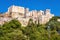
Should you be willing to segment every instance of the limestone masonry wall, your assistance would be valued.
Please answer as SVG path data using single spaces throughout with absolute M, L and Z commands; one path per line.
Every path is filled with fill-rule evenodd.
M 35 10 L 29 11 L 29 8 L 26 8 L 18 6 L 12 5 L 14 6 L 11 6 L 9 7 L 7 12 L 2 15 L 1 13 L 0 16 L 0 24 L 4 24 L 5 21 L 10 20 L 15 18 L 21 22 L 23 26 L 27 25 L 30 18 L 34 20 L 32 21 L 36 21 L 36 23 L 39 19 L 40 24 L 44 24 L 48 22 L 54 15 L 55 14 L 51 14 L 50 9 L 46 9 L 45 11 L 39 10 L 40 11 Z M 7 20 L 4 19 L 5 17 L 6 19 Z

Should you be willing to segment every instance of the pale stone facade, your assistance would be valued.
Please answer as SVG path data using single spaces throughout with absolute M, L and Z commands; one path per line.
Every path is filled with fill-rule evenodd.
M 14 6 L 14 5 L 8 8 L 8 12 L 13 12 L 20 13 L 24 14 L 24 9 L 25 11 L 24 7 Z
M 7 20 L 14 19 L 15 18 L 20 21 L 22 25 L 27 25 L 30 18 L 34 20 L 32 21 L 35 22 L 36 20 L 36 23 L 39 19 L 40 24 L 44 24 L 48 22 L 48 21 L 55 15 L 50 13 L 50 9 L 46 9 L 46 11 L 42 11 L 42 10 L 39 11 L 35 10 L 29 11 L 29 8 L 19 7 L 21 6 L 16 6 L 12 5 L 14 6 L 9 7 L 7 12 L 3 14 L 5 15 L 2 15 L 5 17 L 2 19 L 6 18 Z M 9 18 L 10 19 L 8 19 L 8 18 Z

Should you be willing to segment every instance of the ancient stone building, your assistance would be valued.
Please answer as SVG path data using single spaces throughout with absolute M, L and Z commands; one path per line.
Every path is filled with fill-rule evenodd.
M 32 11 L 29 11 L 29 8 L 25 8 L 20 6 L 15 6 L 15 5 L 13 5 L 8 8 L 8 11 L 6 13 L 4 13 L 4 18 L 6 18 L 7 20 L 10 20 L 7 18 L 13 19 L 15 18 L 18 20 L 22 23 L 22 25 L 27 25 L 30 18 L 33 19 L 33 23 L 35 21 L 37 22 L 39 20 L 40 24 L 44 24 L 47 23 L 54 16 L 54 14 L 51 14 L 50 9 L 46 9 L 45 11 L 40 10 L 40 11 L 37 11 L 37 10 L 32 10 Z M 0 16 L 1 16 L 1 15 Z M 1 17 L 0 17 L 1 18 Z M 2 20 L 1 21 L 2 21 Z

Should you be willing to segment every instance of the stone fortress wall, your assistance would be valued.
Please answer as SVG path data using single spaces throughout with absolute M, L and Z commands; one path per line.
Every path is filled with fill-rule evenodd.
M 25 7 L 15 6 L 15 5 L 13 5 L 8 8 L 8 11 L 2 15 L 2 14 L 0 14 L 0 24 L 3 24 L 5 21 L 8 21 L 13 19 L 15 18 L 21 22 L 22 25 L 27 25 L 30 18 L 33 19 L 33 21 L 35 21 L 38 22 L 38 19 L 40 24 L 44 24 L 47 23 L 54 16 L 54 14 L 51 14 L 50 9 L 47 9 L 45 11 L 42 11 L 42 10 L 38 11 L 36 10 L 29 11 L 29 8 L 24 8 Z M 2 21 L 2 19 L 4 20 Z M 6 18 L 4 19 L 4 18 Z M 5 20 L 6 19 L 6 20 Z

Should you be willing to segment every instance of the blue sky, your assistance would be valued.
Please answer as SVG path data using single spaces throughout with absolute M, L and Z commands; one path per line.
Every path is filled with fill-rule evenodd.
M 39 10 L 51 9 L 51 11 L 54 15 L 55 13 L 55 16 L 60 16 L 60 0 L 0 0 L 0 12 L 6 12 L 7 11 L 9 6 L 13 5 L 22 6 L 26 8 L 29 8 L 31 10 L 36 10 L 34 9 Z

